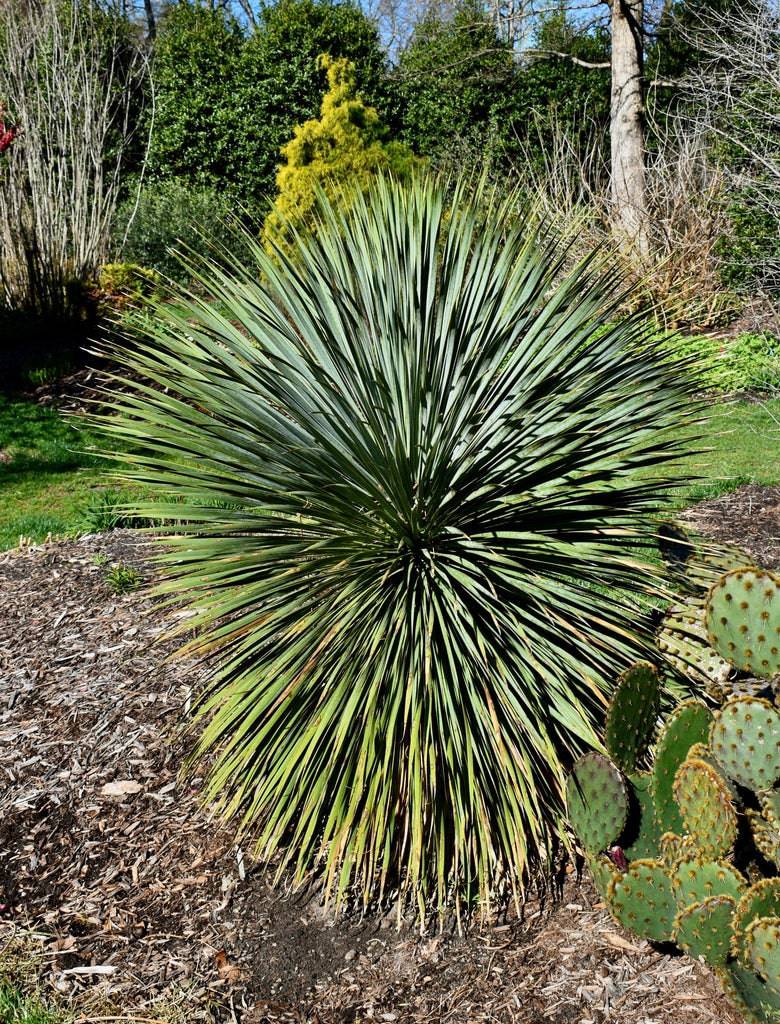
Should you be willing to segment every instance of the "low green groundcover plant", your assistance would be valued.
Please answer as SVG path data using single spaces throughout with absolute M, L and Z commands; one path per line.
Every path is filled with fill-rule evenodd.
M 772 392 L 780 391 L 780 340 L 768 333 L 753 333 L 745 332 L 732 339 L 725 339 L 713 337 L 672 335 L 663 340 L 663 347 L 674 359 L 692 360 L 692 369 L 698 385 L 702 390 L 711 392 L 732 393 L 741 391 Z
M 660 584 L 644 555 L 654 544 L 653 516 L 675 481 L 673 463 L 686 449 L 687 384 L 647 343 L 641 320 L 614 319 L 616 278 L 609 264 L 593 259 L 561 279 L 565 251 L 557 240 L 518 213 L 516 200 L 424 179 L 405 185 L 381 177 L 344 212 L 320 196 L 316 232 L 300 240 L 294 258 L 254 248 L 260 267 L 202 268 L 199 292 L 159 306 L 130 345 L 112 350 L 125 385 L 113 394 L 103 429 L 128 448 L 129 479 L 170 500 L 136 507 L 138 514 L 169 519 L 160 547 L 161 593 L 193 606 L 196 636 L 184 649 L 217 659 L 200 705 L 202 729 L 195 755 L 212 759 L 206 794 L 257 841 L 257 853 L 302 877 L 319 865 L 326 890 L 341 898 L 355 886 L 366 900 L 398 888 L 424 911 L 458 896 L 487 899 L 498 882 L 518 889 L 529 867 L 547 860 L 562 817 L 565 767 L 594 741 L 613 674 L 652 648 L 651 628 L 639 598 Z

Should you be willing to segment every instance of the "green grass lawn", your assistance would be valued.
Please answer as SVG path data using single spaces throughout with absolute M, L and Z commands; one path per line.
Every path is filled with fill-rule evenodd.
M 736 401 L 719 401 L 710 408 L 709 428 L 699 447 L 704 450 L 699 454 L 691 455 L 680 468 L 681 486 L 675 497 L 683 507 L 728 492 L 745 483 L 768 485 L 780 483 L 780 458 L 777 453 L 780 442 L 780 397 L 758 402 Z
M 64 417 L 52 408 L 21 400 L 13 400 L 0 396 L 0 551 L 17 545 L 21 536 L 38 542 L 49 536 L 68 536 L 99 528 L 100 521 L 90 507 L 113 488 L 106 463 L 88 451 L 99 441 L 76 417 Z M 679 469 L 682 484 L 674 496 L 681 506 L 726 492 L 743 483 L 780 484 L 780 459 L 775 454 L 780 443 L 780 398 L 758 403 L 721 401 L 712 406 L 710 431 L 702 446 L 713 450 L 690 457 Z
M 20 537 L 40 541 L 48 535 L 65 536 L 89 530 L 91 523 L 89 508 L 96 498 L 109 487 L 105 464 L 88 450 L 98 439 L 74 418 L 66 418 L 52 408 L 21 400 L 13 400 L 0 396 L 0 551 L 18 545 Z

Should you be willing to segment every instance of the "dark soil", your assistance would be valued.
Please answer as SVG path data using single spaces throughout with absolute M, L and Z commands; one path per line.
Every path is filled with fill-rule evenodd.
M 754 485 L 745 485 L 730 493 L 698 504 L 679 517 L 704 535 L 720 542 L 735 544 L 745 550 L 763 568 L 780 568 L 780 486 L 766 487 Z
M 313 897 L 291 892 L 289 883 L 258 868 L 199 803 L 199 778 L 181 779 L 177 773 L 187 744 L 177 728 L 200 682 L 199 667 L 171 656 L 175 645 L 165 634 L 183 613 L 160 614 L 140 592 L 116 598 L 105 583 L 105 559 L 135 564 L 147 581 L 152 577 L 142 540 L 126 531 L 0 554 L 0 939 L 0 973 L 33 971 L 88 1018 L 186 1022 L 241 1019 L 248 1024 L 346 1024 L 371 1021 L 533 1024 L 738 1024 L 712 976 L 700 965 L 630 938 L 613 923 L 588 884 L 568 875 L 558 900 L 529 897 L 521 915 L 474 927 L 464 936 L 397 928 L 394 916 L 332 915 Z

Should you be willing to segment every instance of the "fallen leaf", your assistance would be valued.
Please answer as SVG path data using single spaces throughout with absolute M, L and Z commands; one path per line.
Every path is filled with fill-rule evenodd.
M 214 957 L 219 975 L 230 984 L 236 983 L 241 978 L 241 972 L 238 966 L 229 962 L 224 950 L 219 950 Z
M 52 951 L 61 952 L 68 952 L 77 949 L 77 944 L 76 940 L 73 936 L 69 936 L 66 938 L 57 939 L 50 943 L 49 943 L 47 948 Z
M 608 932 L 602 934 L 603 939 L 612 947 L 637 954 L 641 954 L 643 950 L 616 933 Z
M 124 796 L 139 793 L 142 789 L 141 783 L 130 780 L 123 780 L 107 783 L 101 788 L 101 795 L 106 796 Z
M 81 975 L 109 975 L 116 972 L 117 967 L 113 965 L 97 965 L 93 966 L 81 966 L 68 969 L 61 972 L 62 976 Z

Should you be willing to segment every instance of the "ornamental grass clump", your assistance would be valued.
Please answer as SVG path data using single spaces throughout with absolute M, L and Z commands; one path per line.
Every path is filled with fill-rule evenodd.
M 614 321 L 615 289 L 608 262 L 595 258 L 563 278 L 564 245 L 517 211 L 517 200 L 423 178 L 406 185 L 380 178 L 365 194 L 354 194 L 347 211 L 320 195 L 317 231 L 298 238 L 294 258 L 254 246 L 260 268 L 235 265 L 230 273 L 203 263 L 198 294 L 181 294 L 138 322 L 144 334 L 113 353 L 124 388 L 111 392 L 104 428 L 120 441 L 131 478 L 170 502 L 137 507 L 138 515 L 171 519 L 160 544 L 161 592 L 192 607 L 186 651 L 212 658 L 212 674 L 201 700 L 196 758 L 209 756 L 207 798 L 256 840 L 258 854 L 301 878 L 316 866 L 327 892 L 372 897 L 398 889 L 424 912 L 458 898 L 488 900 L 497 883 L 519 889 L 530 868 L 547 860 L 562 816 L 565 768 L 595 741 L 613 674 L 653 648 L 641 597 L 660 585 L 642 552 L 655 542 L 654 513 L 675 476 L 670 466 L 684 446 L 685 383 L 648 345 L 639 319 Z

